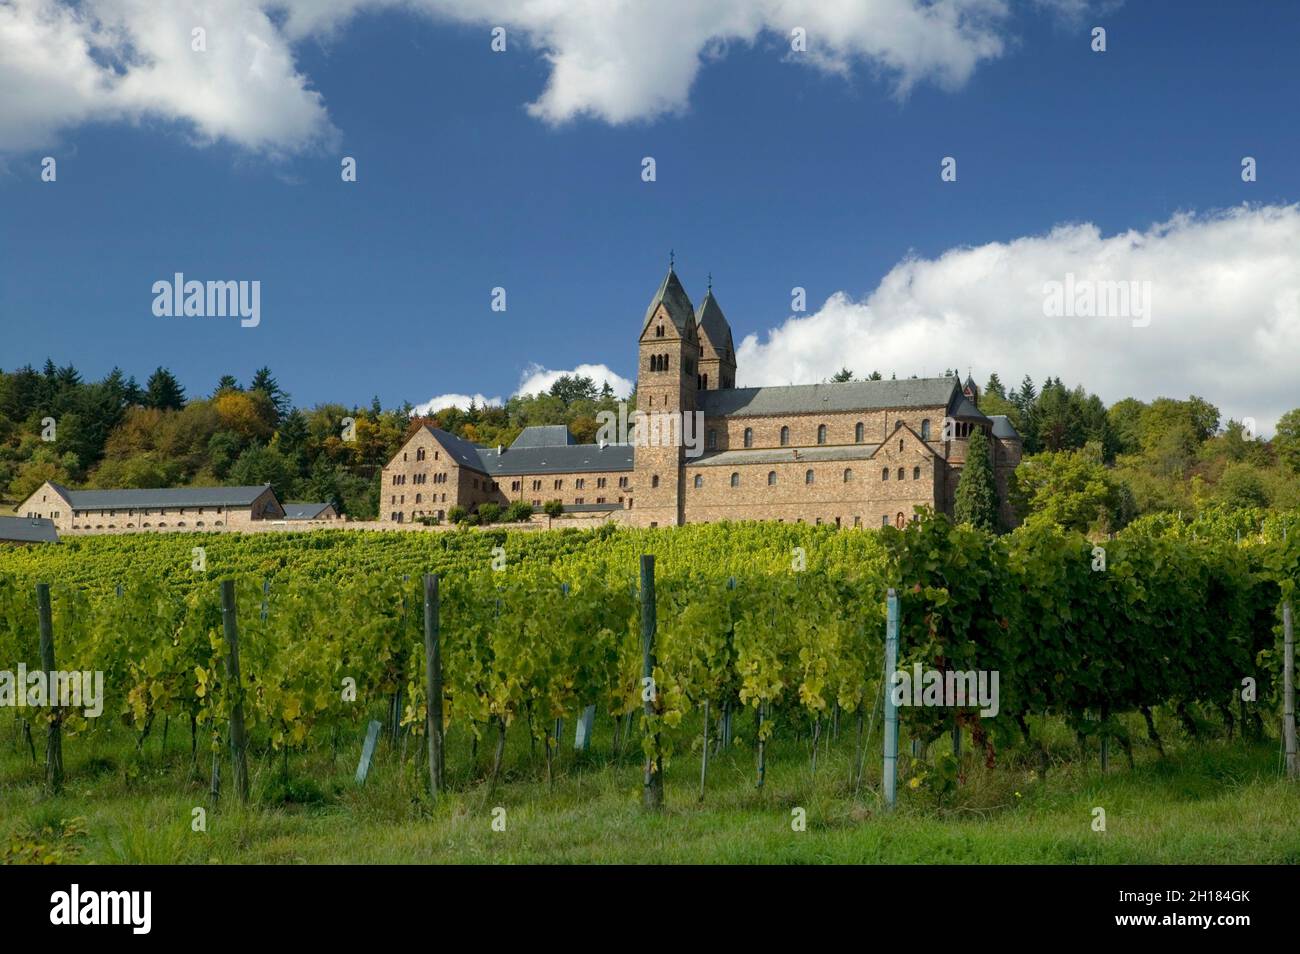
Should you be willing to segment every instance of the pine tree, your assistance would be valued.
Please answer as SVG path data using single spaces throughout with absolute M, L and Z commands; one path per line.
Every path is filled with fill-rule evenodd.
M 845 368 L 841 368 L 841 370 L 835 373 L 830 380 L 836 383 L 842 383 L 851 382 L 853 379 L 853 372 L 849 369 Z
M 997 489 L 990 457 L 989 441 L 981 428 L 976 428 L 970 436 L 965 462 L 959 480 L 954 507 L 954 519 L 959 523 L 965 523 L 990 532 L 997 532 L 999 524 L 998 515 L 999 510 Z
M 1004 386 L 996 372 L 992 372 L 984 388 L 985 395 L 996 395 L 1005 401 L 1007 397 Z
M 148 380 L 143 402 L 145 406 L 162 410 L 181 410 L 185 403 L 184 390 L 171 372 L 162 367 L 158 367 Z
M 262 391 L 271 402 L 275 410 L 275 422 L 278 423 L 288 412 L 291 406 L 290 397 L 278 384 L 271 373 L 269 367 L 264 367 L 256 371 L 250 383 L 249 391 Z

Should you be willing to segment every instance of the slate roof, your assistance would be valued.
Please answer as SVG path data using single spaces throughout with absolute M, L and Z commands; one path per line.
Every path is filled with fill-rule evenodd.
M 734 360 L 734 348 L 730 327 L 710 288 L 701 303 L 696 316 L 697 323 L 707 339 L 722 358 Z
M 842 382 L 804 385 L 700 391 L 698 398 L 699 407 L 707 416 L 740 415 L 749 416 L 865 410 L 931 406 L 947 407 L 957 387 L 957 380 L 950 378 L 926 378 L 918 379 Z
M 657 307 L 662 302 L 679 333 L 684 337 L 688 337 L 695 324 L 695 309 L 671 266 L 648 307 L 643 322 L 643 335 Z
M 790 447 L 775 448 L 736 449 L 707 453 L 697 458 L 686 460 L 686 467 L 707 466 L 735 466 L 748 464 L 807 463 L 871 459 L 880 444 L 861 444 L 845 446 L 798 448 L 799 456 L 795 458 Z
M 214 506 L 247 507 L 270 487 L 269 483 L 258 486 L 157 488 L 152 489 L 70 490 L 56 484 L 52 484 L 68 501 L 71 508 L 77 510 L 130 509 Z
M 29 543 L 58 542 L 59 538 L 53 521 L 45 518 L 13 517 L 0 517 L 0 541 Z
M 535 447 L 508 448 L 498 455 L 496 448 L 476 448 L 476 463 L 468 465 L 492 476 L 542 474 L 559 474 L 577 472 L 632 472 L 634 446 L 623 445 L 571 444 Z
M 994 415 L 989 418 L 993 423 L 993 436 L 999 438 L 1021 441 L 1021 437 L 1008 417 L 1004 415 Z
M 957 420 L 984 422 L 992 423 L 990 418 L 983 414 L 973 402 L 959 392 L 948 410 L 949 416 Z
M 284 520 L 307 520 L 316 519 L 323 511 L 332 506 L 330 502 L 295 502 L 283 504 L 284 514 Z
M 576 441 L 566 425 L 526 426 L 509 447 L 513 449 L 532 447 L 574 445 Z

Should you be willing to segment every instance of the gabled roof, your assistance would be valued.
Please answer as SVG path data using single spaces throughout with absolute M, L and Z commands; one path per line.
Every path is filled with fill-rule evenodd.
M 318 518 L 325 510 L 331 508 L 332 504 L 328 502 L 294 502 L 283 504 L 285 520 L 309 520 Z
M 137 509 L 169 507 L 227 506 L 238 507 L 250 505 L 272 486 L 268 483 L 259 486 L 158 488 L 152 489 L 66 490 L 59 488 L 74 510 Z
M 710 289 L 701 303 L 696 314 L 697 325 L 703 336 L 720 356 L 734 361 L 735 352 L 730 327 L 715 297 Z
M 456 463 L 475 469 L 482 470 L 482 463 L 479 459 L 478 454 L 479 448 L 475 445 L 444 430 L 425 425 L 426 429 L 439 441 Z
M 948 407 L 958 383 L 951 378 L 920 379 L 838 382 L 808 385 L 712 390 L 699 392 L 697 398 L 700 409 L 708 416 L 736 415 L 752 416 L 826 412 L 844 412 L 914 407 Z
M 989 418 L 993 423 L 993 436 L 997 438 L 1022 441 L 1021 437 L 1010 420 L 1006 415 L 994 415 Z
M 11 517 L 0 517 L 0 542 L 40 543 L 45 542 L 58 542 L 59 538 L 53 521 L 45 518 Z
M 576 441 L 566 425 L 526 426 L 516 439 L 509 445 L 512 450 L 520 448 L 533 447 L 543 447 L 573 445 Z
M 642 334 L 644 335 L 657 308 L 662 303 L 681 336 L 689 337 L 695 323 L 694 307 L 671 266 L 648 307 L 643 322 Z

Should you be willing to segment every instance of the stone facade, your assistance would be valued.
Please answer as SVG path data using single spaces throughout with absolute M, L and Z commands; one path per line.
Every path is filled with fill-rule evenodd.
M 47 480 L 18 507 L 19 515 L 49 518 L 60 533 L 93 532 L 129 532 L 159 530 L 249 529 L 262 522 L 284 518 L 284 511 L 268 485 L 246 502 L 239 498 L 251 495 L 234 493 L 230 497 L 238 502 L 171 502 L 170 497 L 190 495 L 197 501 L 209 497 L 214 501 L 221 499 L 226 491 L 242 491 L 246 488 L 182 488 L 179 494 L 170 490 L 148 491 L 71 491 Z M 97 500 L 110 495 L 122 495 L 121 504 L 103 502 L 87 505 L 81 499 Z
M 922 506 L 950 514 L 972 430 L 980 427 L 989 437 L 1005 522 L 1014 519 L 1007 500 L 1010 476 L 1022 457 L 1020 438 L 1006 418 L 989 418 L 978 411 L 978 391 L 971 379 L 919 379 L 751 389 L 735 389 L 735 355 L 730 329 L 711 288 L 697 311 L 671 268 L 645 313 L 638 341 L 637 413 L 674 417 L 678 432 L 698 427 L 697 441 L 656 442 L 645 437 L 618 448 L 564 443 L 547 428 L 528 428 L 512 448 L 480 448 L 428 426 L 417 430 L 384 470 L 380 522 L 392 525 L 432 516 L 445 519 L 451 508 L 523 501 L 537 507 L 550 500 L 588 511 L 605 507 L 620 521 L 642 527 L 728 520 L 768 520 L 833 524 L 846 528 L 903 524 Z M 597 464 L 621 452 L 623 457 L 609 465 Z

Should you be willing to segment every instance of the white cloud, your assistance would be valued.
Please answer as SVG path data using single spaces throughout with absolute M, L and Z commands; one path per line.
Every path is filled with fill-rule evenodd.
M 427 415 L 446 408 L 456 407 L 466 411 L 472 402 L 478 407 L 491 406 L 499 406 L 503 403 L 500 397 L 487 397 L 482 394 L 469 395 L 450 393 L 436 396 L 421 404 L 415 406 L 413 414 L 418 415 Z
M 771 40 L 784 59 L 847 75 L 858 64 L 887 78 L 901 94 L 923 80 L 948 88 L 962 85 L 981 62 L 1001 55 L 1009 0 L 622 0 L 608 3 L 567 0 L 167 0 L 10 0 L 0 4 L 0 150 L 21 151 L 53 144 L 60 132 L 90 121 L 178 121 L 201 142 L 225 139 L 255 151 L 277 154 L 307 149 L 337 136 L 322 98 L 294 63 L 294 45 L 334 36 L 358 13 L 394 8 L 482 29 L 485 50 L 490 26 L 506 26 L 512 51 L 529 51 L 549 63 L 549 79 L 528 111 L 545 122 L 560 123 L 585 115 L 616 124 L 683 110 L 702 62 L 723 57 L 727 44 Z M 795 26 L 807 30 L 807 54 L 789 52 L 790 32 Z M 191 30 L 206 29 L 207 52 L 191 50 Z
M 224 138 L 256 151 L 273 154 L 298 150 L 334 136 L 321 96 L 296 69 L 287 42 L 256 0 L 83 0 L 77 6 L 48 0 L 10 0 L 0 5 L 0 150 L 17 151 L 52 145 L 60 131 L 91 121 L 179 121 L 200 143 Z M 206 53 L 192 50 L 192 30 L 206 29 Z
M 844 365 L 858 374 L 939 375 L 946 367 L 973 368 L 980 385 L 993 370 L 1010 386 L 1028 372 L 1039 384 L 1049 374 L 1097 393 L 1109 403 L 1129 395 L 1138 398 L 1202 396 L 1218 405 L 1226 418 L 1254 417 L 1263 433 L 1269 433 L 1280 414 L 1300 403 L 1295 380 L 1300 351 L 1300 206 L 1241 207 L 1208 215 L 1183 214 L 1144 230 L 1104 237 L 1093 224 L 1061 225 L 1047 234 L 949 251 L 933 259 L 911 258 L 896 265 L 864 301 L 836 292 L 815 314 L 791 317 L 761 340 L 752 333 L 741 342 L 737 354 L 740 386 L 823 381 Z M 1044 284 L 1065 281 L 1068 272 L 1078 280 L 1151 282 L 1151 324 L 1112 318 L 1049 318 L 1044 315 Z
M 526 367 L 515 395 L 529 395 L 547 391 L 563 375 L 591 377 L 599 390 L 605 382 L 609 384 L 616 397 L 625 398 L 630 394 L 633 386 L 632 381 L 619 375 L 603 364 L 581 364 L 570 370 L 555 370 L 547 369 L 537 364 Z

